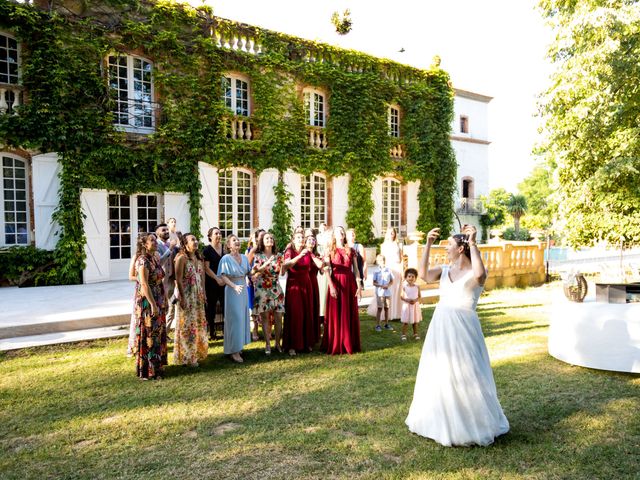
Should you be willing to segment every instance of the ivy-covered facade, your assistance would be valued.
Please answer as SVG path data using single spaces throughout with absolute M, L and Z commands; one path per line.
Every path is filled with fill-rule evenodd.
M 29 4 L 0 0 L 0 51 L 5 51 L 6 76 L 0 59 L 0 137 L 5 187 L 5 213 L 14 208 L 11 226 L 5 215 L 3 247 L 27 244 L 50 251 L 47 268 L 39 272 L 40 283 L 75 283 L 124 277 L 136 235 L 168 217 L 177 217 L 179 229 L 204 234 L 211 225 L 244 237 L 256 227 L 271 228 L 284 238 L 293 225 L 341 224 L 355 228 L 360 241 L 367 243 L 393 225 L 404 234 L 440 226 L 446 231 L 451 225 L 458 179 L 456 161 L 451 142 L 454 93 L 447 74 L 436 63 L 428 71 L 218 18 L 208 7 L 195 8 L 174 3 L 131 0 Z

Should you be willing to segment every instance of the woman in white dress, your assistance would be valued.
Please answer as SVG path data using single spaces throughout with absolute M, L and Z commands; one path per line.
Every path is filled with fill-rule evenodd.
M 418 369 L 413 399 L 406 421 L 410 431 L 432 439 L 445 446 L 488 445 L 498 436 L 508 432 L 509 424 L 500 405 L 485 343 L 476 309 L 478 299 L 482 291 L 487 275 L 476 241 L 476 227 L 464 225 L 462 233 L 449 238 L 447 248 L 450 265 L 429 268 L 429 258 L 430 248 L 439 235 L 439 228 L 428 232 L 426 248 L 420 266 L 419 276 L 427 282 L 434 282 L 440 279 L 440 299 L 428 329 Z
M 385 239 L 381 246 L 381 253 L 385 258 L 385 264 L 391 271 L 393 275 L 393 281 L 390 287 L 391 293 L 389 309 L 389 320 L 399 320 L 401 317 L 403 300 L 401 299 L 403 272 L 404 272 L 402 247 L 397 238 L 397 233 L 395 228 L 391 227 L 385 232 Z M 376 317 L 377 305 L 375 301 L 370 303 L 367 312 L 370 316 Z

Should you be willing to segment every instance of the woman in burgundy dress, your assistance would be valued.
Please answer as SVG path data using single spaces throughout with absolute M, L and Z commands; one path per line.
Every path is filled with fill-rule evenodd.
M 323 271 L 322 260 L 319 258 L 317 250 L 317 241 L 315 235 L 311 234 L 307 234 L 304 241 L 306 249 L 311 252 L 312 256 L 315 260 L 311 262 L 309 272 L 312 291 L 312 299 L 313 311 L 311 335 L 312 335 L 312 343 L 315 345 L 320 339 L 321 332 L 320 311 L 320 304 L 318 280 L 318 273 Z
M 311 253 L 304 246 L 304 239 L 302 231 L 294 234 L 292 241 L 284 253 L 284 261 L 282 265 L 281 274 L 288 272 L 285 297 L 285 310 L 283 344 L 283 349 L 293 356 L 298 351 L 311 351 L 314 343 L 313 326 L 313 304 L 312 289 L 309 271 L 310 266 L 314 259 Z
M 322 344 L 323 350 L 332 355 L 346 353 L 350 354 L 361 351 L 360 338 L 360 329 L 358 309 L 358 299 L 362 293 L 355 277 L 359 277 L 354 251 L 347 246 L 345 230 L 341 227 L 337 227 L 334 231 L 332 239 L 325 257 L 325 263 L 329 263 L 329 293 L 326 306 L 324 334 Z

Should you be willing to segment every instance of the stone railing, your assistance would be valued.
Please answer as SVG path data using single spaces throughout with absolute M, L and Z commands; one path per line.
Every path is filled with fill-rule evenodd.
M 263 52 L 263 47 L 259 40 L 258 35 L 252 28 L 239 25 L 235 28 L 229 28 L 229 24 L 225 26 L 228 28 L 219 28 L 211 27 L 210 34 L 214 41 L 217 47 L 224 49 L 258 55 Z
M 522 287 L 541 284 L 545 279 L 545 270 L 544 253 L 546 246 L 546 242 L 506 242 L 498 244 L 479 245 L 484 264 L 489 273 L 485 288 L 489 289 L 499 287 Z M 421 260 L 425 248 L 424 244 L 413 243 L 405 246 L 403 250 L 406 260 L 406 266 L 417 268 Z M 430 266 L 447 264 L 446 244 L 432 246 L 430 253 Z
M 321 149 L 326 149 L 328 146 L 327 136 L 325 128 L 319 127 L 307 126 L 308 134 L 308 143 L 310 147 Z
M 22 86 L 13 84 L 0 84 L 0 114 L 17 114 L 18 108 L 21 104 L 22 96 Z
M 463 197 L 458 200 L 458 205 L 456 211 L 459 214 L 477 215 L 481 215 L 485 213 L 484 202 L 479 198 L 471 198 Z
M 236 116 L 226 118 L 227 123 L 226 128 L 226 136 L 231 139 L 238 140 L 255 140 L 255 130 L 253 127 L 250 119 L 246 117 Z
M 355 55 L 350 52 L 299 39 L 291 40 L 281 36 L 280 40 L 289 60 L 313 63 L 326 63 L 336 65 L 345 71 L 351 73 L 366 73 L 374 71 L 380 72 L 383 77 L 395 83 L 402 84 L 410 83 L 422 74 L 418 69 L 390 61 L 381 64 L 379 59 L 362 54 Z M 209 30 L 210 35 L 217 47 L 222 49 L 256 55 L 260 55 L 267 50 L 261 40 L 268 31 L 246 24 L 238 23 L 215 17 Z
M 403 159 L 406 155 L 405 147 L 400 143 L 397 143 L 391 147 L 390 150 L 390 156 L 394 159 Z

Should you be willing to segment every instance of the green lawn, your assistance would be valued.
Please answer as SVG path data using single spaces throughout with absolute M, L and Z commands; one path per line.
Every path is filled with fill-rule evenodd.
M 235 365 L 223 356 L 221 342 L 212 343 L 209 358 L 197 371 L 170 366 L 166 380 L 144 383 L 135 378 L 133 360 L 125 357 L 126 340 L 99 341 L 78 345 L 36 349 L 0 355 L 0 475 L 1 479 L 87 478 L 243 479 L 352 478 L 478 478 L 603 479 L 640 478 L 640 376 L 598 371 L 565 365 L 546 354 L 548 287 L 523 290 L 496 290 L 482 297 L 479 308 L 501 401 L 512 431 L 487 448 L 445 448 L 408 432 L 404 425 L 423 340 L 400 343 L 399 331 L 375 333 L 370 317 L 362 319 L 363 354 L 330 358 L 321 354 L 264 357 L 261 343 L 251 345 L 244 365 Z M 433 307 L 423 309 L 425 321 L 431 318 Z M 428 320 L 419 327 L 425 333 Z

